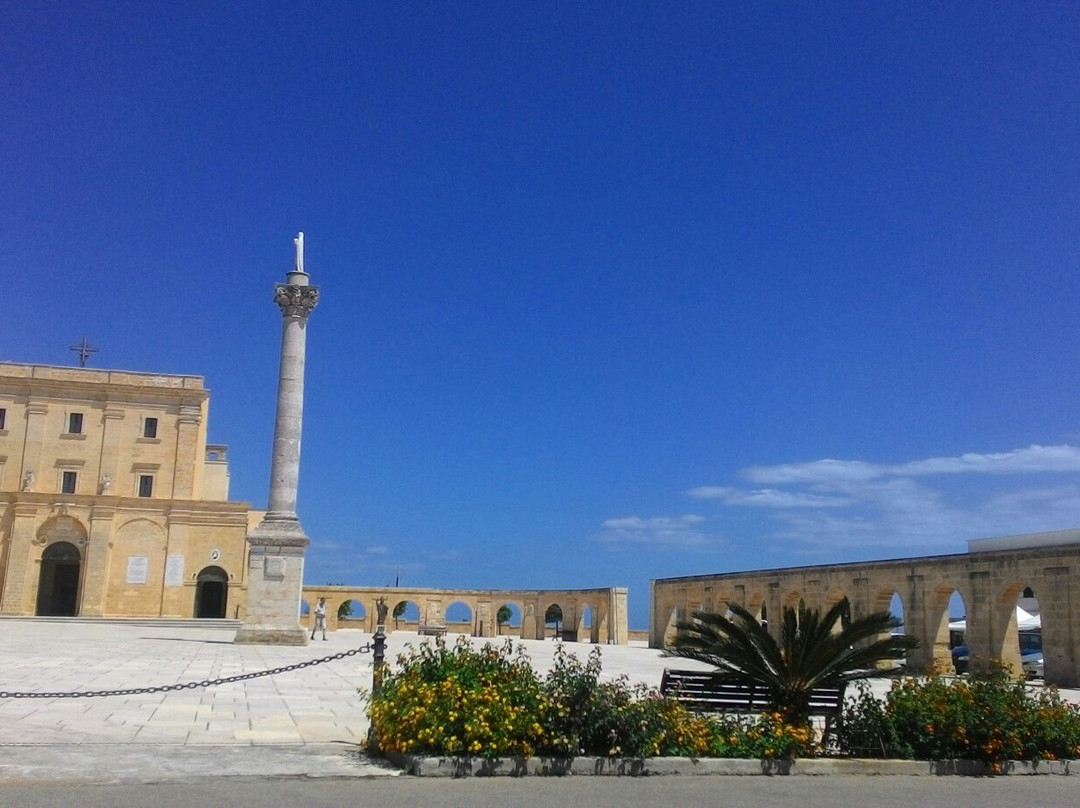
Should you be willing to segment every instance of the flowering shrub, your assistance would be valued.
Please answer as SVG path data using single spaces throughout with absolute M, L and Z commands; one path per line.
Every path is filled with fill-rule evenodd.
M 548 700 L 523 651 L 513 654 L 510 642 L 498 649 L 488 644 L 477 651 L 463 638 L 450 649 L 443 640 L 425 644 L 397 658 L 402 671 L 385 676 L 379 693 L 371 699 L 370 718 L 378 747 L 384 751 L 491 757 L 520 755 L 529 756 L 550 747 L 539 719 L 550 711 Z
M 543 680 L 536 675 L 522 649 L 514 650 L 512 642 L 475 649 L 464 636 L 449 648 L 441 637 L 397 657 L 397 670 L 386 675 L 379 693 L 371 698 L 370 715 L 377 747 L 388 752 L 493 758 L 508 756 L 689 756 L 777 758 L 809 755 L 815 751 L 810 727 L 788 724 L 779 712 L 746 719 L 707 717 L 690 713 L 679 703 L 643 685 L 631 686 L 625 676 L 609 682 L 601 682 L 600 648 L 594 648 L 585 663 L 558 647 L 552 669 Z
M 884 703 L 876 699 L 864 688 L 842 716 L 837 735 L 842 751 L 856 756 L 931 759 L 975 759 L 997 764 L 1010 759 L 1048 759 L 1080 757 L 1080 707 L 1064 703 L 1054 687 L 1033 690 L 1011 678 L 1006 670 L 997 667 L 967 680 L 947 680 L 937 675 L 922 679 L 908 678 L 895 682 Z

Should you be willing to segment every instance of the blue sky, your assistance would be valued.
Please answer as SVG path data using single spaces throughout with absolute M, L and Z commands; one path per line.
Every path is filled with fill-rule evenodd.
M 629 586 L 631 625 L 645 626 L 650 577 L 965 551 L 965 539 L 1080 526 L 1080 323 L 1080 7 L 1073 3 L 737 4 L 705 3 L 39 3 L 7 7 L 0 39 L 0 264 L 8 280 L 0 359 L 68 365 L 83 334 L 100 349 L 92 366 L 204 375 L 212 392 L 210 440 L 230 444 L 233 498 L 266 504 L 280 323 L 271 289 L 290 267 L 295 231 L 306 231 L 308 268 L 323 297 L 311 321 L 299 514 L 311 538 L 307 582 L 417 585 L 504 588 Z

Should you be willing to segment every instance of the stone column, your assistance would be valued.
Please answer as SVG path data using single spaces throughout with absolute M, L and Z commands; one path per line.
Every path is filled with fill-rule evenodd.
M 1080 611 L 1076 609 L 1075 572 L 1071 574 L 1068 566 L 1054 566 L 1044 568 L 1037 592 L 1040 598 L 1045 675 L 1045 682 L 1063 687 L 1074 688 L 1080 685 L 1080 642 Z
M 204 462 L 204 453 L 205 442 L 199 440 L 202 421 L 202 408 L 197 404 L 187 402 L 179 406 L 173 468 L 175 469 L 171 489 L 171 499 L 191 500 L 196 498 L 195 475 L 200 472 Z M 159 484 L 164 485 L 163 479 Z
M 80 615 L 87 616 L 103 616 L 108 580 L 108 565 L 114 524 L 115 508 L 96 504 L 91 511 L 89 521 L 89 533 L 83 556 L 84 571 Z
M 9 615 L 33 615 L 36 610 L 34 599 L 37 593 L 39 571 L 40 567 L 34 563 L 35 537 L 39 506 L 35 503 L 17 502 L 11 507 L 14 515 L 11 527 L 8 555 L 8 567 L 6 572 L 2 603 L 0 603 L 0 614 Z
M 283 313 L 283 324 L 275 430 L 268 509 L 264 519 L 247 537 L 249 556 L 246 618 L 235 638 L 236 643 L 303 645 L 308 642 L 308 634 L 299 624 L 299 607 L 302 591 L 304 553 L 309 541 L 300 524 L 296 511 L 302 420 L 306 333 L 307 320 L 319 299 L 318 287 L 309 286 L 309 276 L 303 270 L 302 235 L 298 238 L 296 268 L 287 274 L 287 282 L 276 287 L 275 299 Z

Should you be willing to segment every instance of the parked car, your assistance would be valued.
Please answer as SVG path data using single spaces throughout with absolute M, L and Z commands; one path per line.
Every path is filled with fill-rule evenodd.
M 1022 668 L 1025 675 L 1028 679 L 1037 678 L 1044 678 L 1044 660 L 1042 650 L 1032 651 L 1022 654 L 1021 659 Z
M 1019 638 L 1022 670 L 1027 678 L 1043 678 L 1044 672 L 1042 641 L 1041 631 L 1020 631 Z
M 969 650 L 967 645 L 960 645 L 952 648 L 952 657 L 953 665 L 957 675 L 966 674 L 969 668 Z

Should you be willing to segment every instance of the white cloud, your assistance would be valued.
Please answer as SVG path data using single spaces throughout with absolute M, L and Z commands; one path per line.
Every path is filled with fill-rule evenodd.
M 1003 453 L 984 454 L 968 453 L 952 458 L 936 458 L 908 463 L 898 467 L 895 473 L 913 475 L 970 473 L 1010 474 L 1023 473 L 1068 472 L 1080 471 L 1080 448 L 1066 445 L 1054 446 L 1033 445 L 1026 448 Z
M 1080 471 L 1080 448 L 1068 445 L 1052 446 L 1034 445 L 1002 453 L 968 453 L 955 457 L 937 457 L 894 465 L 876 464 L 859 461 L 825 459 L 804 463 L 751 467 L 744 470 L 741 475 L 752 482 L 773 484 L 796 483 L 825 483 L 866 480 L 897 476 L 910 477 L 943 474 L 959 474 L 978 473 L 1005 474 Z
M 741 475 L 752 482 L 772 484 L 832 482 L 837 481 L 868 480 L 882 475 L 884 467 L 859 461 L 843 461 L 831 459 L 824 459 L 812 462 L 761 467 L 751 467 L 744 470 Z
M 691 513 L 684 516 L 643 518 L 636 516 L 613 518 L 603 521 L 604 531 L 594 537 L 597 540 L 607 542 L 639 543 L 660 545 L 701 546 L 709 544 L 714 540 L 696 527 L 707 521 L 702 517 Z
M 718 499 L 729 505 L 735 505 L 778 508 L 808 507 L 813 508 L 838 507 L 854 504 L 855 500 L 846 497 L 824 496 L 812 493 L 779 491 L 775 489 L 744 490 L 727 487 L 705 486 L 689 490 L 688 495 L 701 499 Z
M 689 496 L 730 506 L 753 506 L 766 510 L 765 524 L 755 524 L 762 532 L 746 538 L 753 541 L 778 540 L 787 546 L 802 545 L 805 551 L 821 554 L 856 553 L 881 557 L 923 553 L 964 552 L 966 539 L 1052 530 L 1080 524 L 1080 480 L 1059 477 L 1080 472 L 1080 447 L 1035 445 L 1002 453 L 967 453 L 953 457 L 935 457 L 893 465 L 828 459 L 804 463 L 753 467 L 741 472 L 745 479 L 778 487 L 757 489 L 705 485 L 688 491 Z M 1059 475 L 1058 479 L 1021 482 L 1024 474 Z M 945 485 L 943 476 L 955 477 L 955 482 Z M 1015 475 L 1018 480 L 1005 480 L 1005 475 Z

